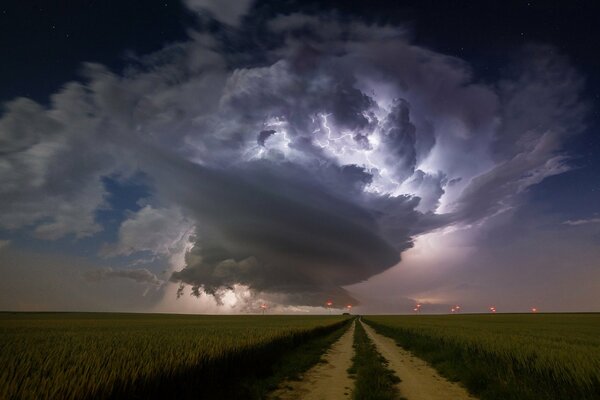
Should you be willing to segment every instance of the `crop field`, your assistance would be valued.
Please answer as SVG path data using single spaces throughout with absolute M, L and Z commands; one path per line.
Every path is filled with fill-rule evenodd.
M 394 338 L 400 345 L 428 361 L 449 379 L 463 382 L 470 391 L 485 400 L 503 400 L 600 399 L 600 314 L 496 314 L 492 315 L 406 316 L 368 316 L 363 319 L 380 333 Z
M 0 313 L 0 399 L 42 399 L 51 398 L 70 399 L 93 398 L 210 398 L 211 393 L 234 393 L 244 381 L 270 374 L 273 364 L 287 352 L 305 343 L 335 333 L 348 325 L 349 317 L 334 316 L 202 316 L 134 314 L 76 313 Z

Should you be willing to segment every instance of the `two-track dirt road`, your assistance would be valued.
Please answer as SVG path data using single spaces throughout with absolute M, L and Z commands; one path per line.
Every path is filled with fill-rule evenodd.
M 323 357 L 324 363 L 319 363 L 304 374 L 301 381 L 286 381 L 280 387 L 270 395 L 270 399 L 291 400 L 345 400 L 351 398 L 354 384 L 347 371 L 351 365 L 354 352 L 353 346 L 354 328 L 354 322 L 345 334 L 327 350 Z M 376 333 L 369 325 L 361 321 L 356 323 L 361 323 L 380 354 L 389 361 L 388 367 L 402 380 L 398 385 L 400 395 L 407 400 L 477 400 L 458 384 L 450 382 L 441 376 L 430 366 L 424 361 L 414 356 L 409 352 L 396 345 L 395 340 Z

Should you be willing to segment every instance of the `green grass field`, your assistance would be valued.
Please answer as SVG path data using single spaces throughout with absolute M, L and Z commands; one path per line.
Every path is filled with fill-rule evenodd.
M 484 400 L 572 400 L 600 399 L 600 314 L 498 314 L 494 315 L 404 316 L 368 316 L 363 319 L 380 333 L 392 337 L 405 348 L 428 361 L 450 380 L 462 381 L 469 390 Z
M 253 397 L 257 390 L 253 382 L 273 375 L 275 369 L 294 371 L 294 367 L 278 365 L 288 356 L 288 364 L 305 364 L 317 361 L 321 348 L 337 338 L 349 321 L 348 317 L 334 316 L 203 316 L 88 313 L 0 313 L 0 399 L 153 398 L 225 398 L 213 395 Z M 305 359 L 311 350 L 305 347 L 312 341 L 319 343 L 314 359 Z M 300 354 L 294 359 L 293 350 L 301 348 Z

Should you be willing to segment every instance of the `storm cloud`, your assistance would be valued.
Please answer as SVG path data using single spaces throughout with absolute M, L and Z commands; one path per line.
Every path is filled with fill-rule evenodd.
M 411 246 L 408 226 L 419 217 L 413 209 L 416 201 L 407 197 L 389 198 L 385 207 L 360 190 L 361 174 L 350 174 L 338 167 L 328 167 L 329 171 L 309 171 L 284 162 L 275 169 L 270 163 L 257 162 L 246 166 L 243 170 L 211 170 L 196 166 L 185 166 L 189 177 L 197 182 L 191 189 L 194 193 L 181 193 L 175 188 L 168 188 L 169 192 L 189 199 L 185 206 L 203 225 L 197 228 L 195 246 L 186 257 L 186 268 L 173 274 L 172 279 L 200 286 L 207 292 L 213 294 L 224 288 L 231 288 L 235 284 L 242 284 L 260 292 L 272 292 L 282 294 L 307 294 L 340 292 L 339 287 L 366 279 L 398 263 L 402 251 Z M 337 186 L 327 186 L 311 177 L 316 172 L 337 181 Z M 385 233 L 386 220 L 397 218 L 405 224 Z M 352 200 L 341 196 L 351 194 Z M 339 298 L 346 303 L 351 298 Z
M 122 221 L 116 242 L 103 246 L 103 257 L 149 252 L 162 255 L 184 254 L 183 263 L 171 266 L 173 284 L 190 285 L 192 295 L 208 294 L 218 299 L 241 284 L 257 296 L 271 296 L 283 304 L 317 306 L 332 298 L 338 305 L 356 301 L 343 287 L 368 280 L 399 263 L 403 252 L 412 247 L 415 236 L 445 227 L 475 223 L 519 204 L 520 195 L 529 187 L 571 168 L 563 149 L 565 138 L 582 130 L 585 108 L 579 100 L 580 79 L 564 58 L 535 46 L 523 50 L 524 59 L 534 52 L 552 69 L 516 62 L 514 75 L 492 85 L 479 84 L 466 62 L 414 45 L 403 28 L 293 14 L 264 21 L 264 28 L 278 39 L 261 53 L 260 62 L 227 46 L 228 35 L 244 35 L 243 28 L 231 28 L 222 38 L 194 31 L 187 42 L 173 44 L 158 52 L 136 60 L 120 75 L 96 64 L 86 64 L 84 82 L 66 84 L 47 107 L 23 98 L 7 104 L 0 125 L 1 227 L 8 229 L 31 227 L 34 235 L 47 239 L 90 236 L 102 230 L 94 214 L 106 204 L 105 176 L 124 180 L 143 173 L 153 191 L 142 208 Z M 186 1 L 193 10 L 206 10 L 229 25 L 237 26 L 251 2 L 241 2 L 236 9 L 226 9 L 211 1 Z M 163 283 L 148 269 L 117 270 L 107 269 L 88 272 L 88 279 L 126 278 L 159 286 Z

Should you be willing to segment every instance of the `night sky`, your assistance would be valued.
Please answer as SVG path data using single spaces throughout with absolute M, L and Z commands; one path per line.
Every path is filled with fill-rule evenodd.
M 326 301 L 367 313 L 409 313 L 418 302 L 424 312 L 445 312 L 458 303 L 465 312 L 484 312 L 494 305 L 499 311 L 600 311 L 600 119 L 599 5 L 591 1 L 446 1 L 251 1 L 184 0 L 180 1 L 7 1 L 0 5 L 0 241 L 0 310 L 68 310 L 170 312 L 257 312 L 263 303 L 278 312 L 323 312 Z

